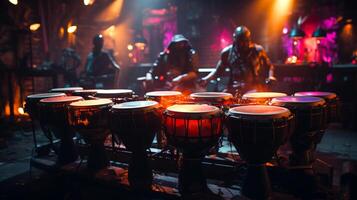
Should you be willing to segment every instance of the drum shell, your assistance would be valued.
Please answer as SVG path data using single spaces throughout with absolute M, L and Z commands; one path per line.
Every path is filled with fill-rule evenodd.
M 144 150 L 150 147 L 154 138 L 156 131 L 157 133 L 161 126 L 161 121 L 158 107 L 148 111 L 121 111 L 113 109 L 111 110 L 110 119 L 110 125 L 111 131 L 119 137 L 123 142 L 127 149 L 131 151 L 140 150 Z
M 109 133 L 109 111 L 112 105 L 101 105 L 103 106 L 83 107 L 75 107 L 69 106 L 68 111 L 68 119 L 69 123 L 83 138 L 86 142 L 91 144 L 96 143 L 102 144 L 106 138 Z
M 281 145 L 287 142 L 291 134 L 294 126 L 292 122 L 293 115 L 287 118 L 286 117 L 278 119 L 248 119 L 243 117 L 227 114 L 226 123 L 228 130 L 229 134 L 228 136 L 230 141 L 232 142 L 242 158 L 251 164 L 259 164 L 267 162 L 271 160 L 273 155 Z
M 221 110 L 218 114 L 209 115 L 201 118 L 193 118 L 182 116 L 178 116 L 172 115 L 165 111 L 163 115 L 164 122 L 165 134 L 168 139 L 169 144 L 174 146 L 186 154 L 195 155 L 200 155 L 206 152 L 217 143 L 220 136 L 222 132 L 222 114 Z M 188 126 L 185 129 L 185 123 Z
M 54 96 L 50 96 L 50 95 L 45 97 L 39 98 L 31 98 L 27 97 L 26 99 L 25 108 L 25 112 L 29 113 L 32 119 L 38 120 L 39 118 L 39 105 L 38 105 L 40 101 L 41 100 L 45 98 L 62 96 L 66 96 L 66 94 L 64 93 L 54 93 L 53 92 Z

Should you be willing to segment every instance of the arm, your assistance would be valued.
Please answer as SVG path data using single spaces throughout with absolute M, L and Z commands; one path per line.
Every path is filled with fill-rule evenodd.
M 265 78 L 266 83 L 268 83 L 272 81 L 276 81 L 276 79 L 274 75 L 274 67 L 271 62 L 269 58 L 264 50 L 261 50 L 260 55 L 261 53 L 261 60 L 262 66 L 264 69 L 262 70 L 268 74 L 262 75 L 266 77 Z
M 222 75 L 224 71 L 226 66 L 228 66 L 228 56 L 230 49 L 231 46 L 224 48 L 223 51 L 221 53 L 220 59 L 217 64 L 215 70 L 211 72 L 206 76 L 201 79 L 206 82 L 207 82 L 216 78 Z

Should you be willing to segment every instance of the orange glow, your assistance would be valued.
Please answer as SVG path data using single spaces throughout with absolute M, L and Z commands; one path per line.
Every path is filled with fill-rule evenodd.
M 127 49 L 130 51 L 132 51 L 134 47 L 133 46 L 132 44 L 128 44 Z
M 105 30 L 106 35 L 107 34 L 112 38 L 114 38 L 115 34 L 115 25 L 113 25 L 111 26 Z
M 9 0 L 10 3 L 14 5 L 17 5 L 18 4 L 18 0 Z
M 20 107 L 18 108 L 18 112 L 20 115 L 24 115 L 25 114 L 24 109 L 25 108 Z
M 91 5 L 96 1 L 94 0 L 83 0 L 83 4 L 86 6 Z
M 74 26 L 69 26 L 67 29 L 68 34 L 69 33 L 73 33 L 77 30 L 77 26 L 73 25 Z
M 143 50 L 145 49 L 146 45 L 145 43 L 138 42 L 134 44 L 138 49 Z
M 291 56 L 287 58 L 286 63 L 289 64 L 293 64 L 297 63 L 297 56 Z
M 112 21 L 116 19 L 120 16 L 122 9 L 124 1 L 125 0 L 115 0 L 95 18 L 97 22 L 98 21 L 102 22 L 107 21 Z
M 353 25 L 351 24 L 346 24 L 343 28 L 341 34 L 341 38 L 346 41 L 350 41 L 348 40 L 352 41 L 353 31 Z
M 35 24 L 31 24 L 29 28 L 30 30 L 34 32 L 35 31 L 39 29 L 41 25 L 39 24 L 41 23 L 33 23 Z
M 65 31 L 63 27 L 60 28 L 58 33 L 60 38 L 63 38 L 64 36 Z

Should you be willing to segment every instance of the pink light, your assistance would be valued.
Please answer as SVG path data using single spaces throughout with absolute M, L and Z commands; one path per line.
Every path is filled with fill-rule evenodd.
M 283 34 L 287 34 L 289 30 L 288 29 L 287 27 L 284 27 L 282 31 Z

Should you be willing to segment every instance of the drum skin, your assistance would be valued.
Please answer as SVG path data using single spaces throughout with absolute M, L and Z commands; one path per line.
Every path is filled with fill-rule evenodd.
M 48 127 L 54 133 L 57 138 L 61 138 L 62 137 L 58 134 L 65 134 L 65 129 L 68 132 L 69 125 L 67 117 L 67 113 L 68 105 L 73 102 L 83 100 L 83 98 L 78 96 L 66 96 L 62 97 L 56 97 L 48 98 L 40 100 L 39 106 L 40 114 L 39 114 L 41 125 L 44 126 Z M 70 132 L 71 136 L 69 137 L 74 137 L 74 132 Z
M 57 97 L 66 96 L 66 94 L 64 93 L 38 93 L 40 94 L 35 94 L 27 96 L 26 101 L 25 107 L 25 111 L 30 115 L 32 119 L 38 119 L 39 117 L 39 111 L 38 104 L 41 99 L 53 97 Z
M 274 92 L 249 92 L 251 93 L 247 93 L 242 96 L 242 102 L 240 102 L 244 105 L 268 105 L 272 99 L 278 97 L 283 97 L 288 95 L 284 93 Z
M 174 105 L 167 108 L 164 113 L 164 122 L 165 133 L 169 143 L 174 146 L 180 150 L 185 154 L 190 155 L 201 155 L 208 151 L 209 149 L 217 143 L 220 136 L 222 132 L 222 111 L 218 108 L 214 106 L 205 105 L 185 104 L 180 105 Z
M 219 92 L 197 92 L 199 93 L 194 93 L 190 95 L 190 98 L 195 102 L 200 103 L 204 103 L 212 105 L 219 107 L 228 106 L 233 104 L 233 95 L 229 93 Z
M 177 102 L 181 101 L 183 98 L 183 96 L 181 92 L 177 91 L 153 91 L 145 94 L 145 99 L 154 101 L 158 102 L 161 106 L 161 107 L 165 109 L 170 106 L 175 104 Z
M 68 119 L 70 124 L 83 138 L 86 142 L 90 144 L 95 143 L 103 144 L 105 139 L 109 133 L 109 123 L 108 125 L 109 117 L 109 111 L 112 105 L 112 101 L 108 99 L 99 99 L 97 100 L 88 100 L 77 102 L 71 103 L 68 110 Z
M 54 92 L 57 93 L 59 92 L 64 93 L 69 96 L 72 96 L 74 91 L 83 90 L 83 88 L 81 87 L 67 87 L 63 88 L 53 88 L 49 91 L 52 93 Z
M 232 108 L 228 111 L 226 120 L 229 134 L 229 139 L 234 145 L 242 158 L 250 164 L 259 164 L 267 162 L 271 160 L 278 147 L 288 141 L 292 131 L 291 121 L 293 117 L 288 109 L 274 106 L 256 105 L 249 105 L 247 106 L 243 106 Z
M 134 101 L 126 103 L 118 104 L 113 106 L 110 112 L 110 123 L 111 131 L 119 136 L 128 150 L 132 151 L 139 150 L 144 150 L 150 147 L 154 138 L 156 132 L 160 129 L 161 125 L 161 120 L 159 112 L 159 104 L 154 101 Z M 136 106 L 140 106 L 140 104 L 146 107 L 137 108 L 139 107 L 133 108 Z M 128 105 L 130 105 L 127 109 L 123 108 Z M 131 105 L 134 107 L 130 108 L 130 106 Z
M 80 96 L 84 98 L 86 100 L 95 99 L 94 97 L 97 92 L 101 90 L 99 89 L 86 89 L 84 90 L 77 90 L 72 93 L 72 95 L 76 96 Z

